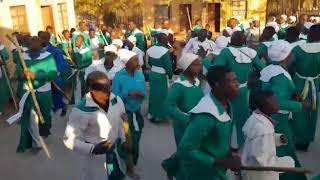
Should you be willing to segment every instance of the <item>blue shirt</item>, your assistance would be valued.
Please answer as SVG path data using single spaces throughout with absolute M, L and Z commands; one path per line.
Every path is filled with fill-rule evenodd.
M 142 104 L 143 98 L 134 97 L 128 95 L 129 91 L 139 91 L 143 92 L 146 97 L 146 92 L 145 79 L 143 73 L 140 71 L 135 70 L 134 76 L 132 76 L 125 70 L 127 69 L 122 69 L 121 71 L 117 72 L 112 82 L 112 92 L 116 95 L 122 98 L 126 110 L 131 112 L 135 112 L 139 111 Z
M 45 48 L 45 50 L 49 52 L 53 55 L 56 62 L 57 70 L 60 72 L 66 71 L 67 69 L 67 63 L 64 58 L 63 56 L 63 52 L 60 49 L 53 46 L 49 43 Z

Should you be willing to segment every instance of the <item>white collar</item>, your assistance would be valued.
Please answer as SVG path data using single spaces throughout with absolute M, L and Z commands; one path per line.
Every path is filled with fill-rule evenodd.
M 263 69 L 262 69 L 260 73 L 261 77 L 260 75 L 260 80 L 264 82 L 269 82 L 271 78 L 272 78 L 281 74 L 284 74 L 291 82 L 292 80 L 291 76 L 282 66 L 278 65 L 275 65 L 271 64 L 269 65 Z
M 274 133 L 274 127 L 273 125 L 268 118 L 261 114 L 257 113 L 254 111 L 245 124 L 242 129 L 247 138 L 251 139 L 262 135 L 270 134 Z M 261 131 L 261 129 L 259 127 L 263 128 L 263 131 Z
M 100 106 L 94 102 L 94 101 L 89 91 L 85 96 L 86 101 L 85 106 L 86 107 L 95 107 L 100 108 Z M 112 99 L 114 99 L 116 96 L 112 93 L 110 94 L 109 107 L 110 107 Z
M 258 53 L 254 50 L 250 48 L 246 47 L 236 48 L 232 47 L 228 47 L 228 48 L 232 54 L 235 58 L 235 61 L 238 63 L 251 63 L 253 58 L 255 58 L 257 54 Z
M 317 43 L 309 43 L 301 44 L 300 47 L 302 50 L 308 53 L 319 53 L 320 51 L 320 42 L 315 42 Z
M 201 113 L 206 113 L 210 114 L 220 121 L 223 122 L 227 122 L 231 120 L 230 116 L 224 110 L 223 114 L 220 114 L 217 105 L 213 101 L 211 97 L 211 93 L 209 93 L 200 100 L 200 102 L 189 112 L 192 113 L 198 114 Z
M 268 49 L 274 41 L 266 41 L 261 43 L 264 44 Z
M 169 51 L 167 48 L 160 46 L 153 46 L 147 50 L 148 57 L 149 55 L 152 58 L 159 59 Z
M 300 46 L 301 45 L 306 44 L 306 40 L 298 40 L 298 41 L 291 43 L 291 45 L 292 49 L 296 47 L 296 46 Z
M 44 52 L 39 54 L 41 55 L 35 59 L 32 59 L 29 55 L 28 53 L 23 53 L 24 59 L 27 60 L 41 60 L 46 58 L 52 54 L 47 51 Z
M 197 88 L 200 84 L 200 82 L 198 78 L 195 78 L 195 84 L 192 84 L 188 81 L 190 80 L 183 80 L 182 82 L 181 77 L 180 77 L 175 81 L 173 82 L 176 83 L 177 83 L 182 85 L 186 87 L 190 87 L 197 86 Z
M 0 50 L 3 50 L 5 47 L 2 43 L 0 46 Z

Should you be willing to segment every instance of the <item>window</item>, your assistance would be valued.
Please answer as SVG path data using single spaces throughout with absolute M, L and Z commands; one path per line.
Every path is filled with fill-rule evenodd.
M 58 6 L 58 17 L 60 25 L 61 28 L 64 29 L 69 29 L 68 19 L 67 8 L 67 7 L 66 3 L 59 3 Z
M 25 6 L 14 6 L 10 7 L 10 9 L 11 15 L 13 27 L 13 31 L 28 32 L 29 32 L 29 29 L 28 24 L 26 11 Z
M 242 18 L 247 18 L 247 0 L 232 0 L 232 15 L 235 16 L 240 16 Z

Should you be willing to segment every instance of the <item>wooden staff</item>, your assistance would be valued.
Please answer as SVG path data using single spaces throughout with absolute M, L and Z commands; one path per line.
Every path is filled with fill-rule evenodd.
M 192 32 L 192 25 L 191 18 L 189 12 L 189 8 L 187 7 L 186 6 L 188 18 L 190 29 Z
M 102 36 L 103 40 L 107 46 L 108 44 L 109 46 L 109 44 L 105 38 L 103 33 L 102 32 L 100 28 L 99 30 L 99 34 Z
M 36 97 L 34 88 L 33 87 L 32 81 L 30 77 L 26 77 L 27 81 L 28 89 L 30 91 L 35 108 L 36 111 L 39 119 L 40 123 L 43 124 L 45 123 L 43 118 L 42 113 L 40 109 L 39 104 Z M 20 61 L 22 65 L 24 72 L 28 71 L 28 69 L 26 65 L 25 61 L 22 55 L 23 50 L 22 49 L 19 44 L 15 36 L 13 37 L 6 35 L 6 36 L 17 48 L 20 59 Z
M 66 55 L 68 60 L 72 65 L 73 66 L 75 66 L 75 64 L 72 59 L 67 49 L 63 46 L 63 50 Z M 63 40 L 61 36 L 60 35 L 59 33 L 58 36 L 61 42 L 63 42 Z
M 11 83 L 8 77 L 8 74 L 7 73 L 4 65 L 5 65 L 3 60 L 2 59 L 1 54 L 0 56 L 0 61 L 3 65 L 1 67 L 3 73 L 9 88 L 11 96 L 13 100 L 14 104 L 16 110 L 18 111 L 19 108 L 18 107 L 15 97 L 12 87 Z
M 272 171 L 279 172 L 296 173 L 307 174 L 311 174 L 314 172 L 309 169 L 304 168 L 300 167 L 293 168 L 281 167 L 267 167 L 251 166 L 243 166 L 242 165 L 241 170 L 254 171 Z
M 65 97 L 70 103 L 71 99 L 72 98 L 69 98 L 65 92 L 53 81 L 51 81 L 51 84 Z
M 40 107 L 36 97 L 35 90 L 34 90 L 31 78 L 26 76 L 27 81 L 28 89 L 32 97 L 32 101 L 33 101 L 38 118 L 40 123 L 43 124 L 45 123 Z M 23 50 L 19 44 L 16 37 L 14 36 L 12 37 L 8 35 L 5 36 L 16 46 L 20 59 L 24 72 L 28 71 L 25 61 L 22 55 Z M 51 156 L 49 150 L 42 137 L 40 136 L 39 135 L 41 145 L 46 155 L 50 160 L 51 158 Z M 19 108 L 24 108 L 22 107 L 21 107 Z

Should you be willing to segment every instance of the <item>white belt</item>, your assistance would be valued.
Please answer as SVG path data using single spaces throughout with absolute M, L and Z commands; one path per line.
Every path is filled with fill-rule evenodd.
M 279 110 L 278 113 L 281 114 L 290 114 L 290 112 L 285 110 Z
M 152 66 L 151 71 L 161 74 L 166 74 L 166 70 L 164 68 L 156 66 Z
M 26 85 L 25 83 L 24 88 L 25 89 L 27 89 L 28 91 L 24 93 L 24 94 L 21 99 L 19 103 L 19 111 L 8 119 L 7 120 L 8 123 L 11 124 L 12 124 L 20 119 L 22 115 L 24 108 L 25 103 L 30 93 L 29 89 Z M 47 83 L 40 87 L 34 90 L 37 92 L 46 92 L 51 90 L 51 86 L 50 82 L 47 82 Z
M 239 88 L 242 88 L 247 87 L 247 82 L 244 83 L 239 85 Z
M 305 80 L 305 84 L 303 90 L 301 94 L 302 94 L 302 98 L 304 101 L 307 96 L 309 91 L 309 85 L 311 84 L 312 100 L 313 110 L 316 110 L 316 103 L 317 98 L 316 94 L 317 92 L 316 87 L 314 81 L 315 80 L 319 78 L 319 75 L 318 75 L 315 77 L 306 77 L 302 76 L 298 73 L 296 73 L 297 77 L 301 78 L 299 79 L 303 79 Z
M 135 131 L 140 131 L 139 125 L 137 121 L 136 114 L 137 113 L 133 113 L 133 123 Z

